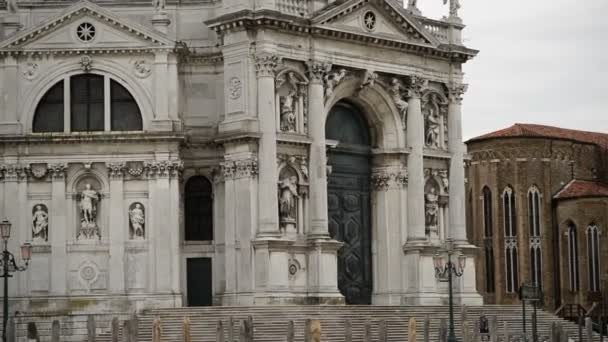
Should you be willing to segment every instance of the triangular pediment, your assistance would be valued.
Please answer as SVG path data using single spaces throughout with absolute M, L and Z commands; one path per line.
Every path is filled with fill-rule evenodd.
M 393 0 L 349 0 L 335 6 L 330 7 L 313 17 L 313 24 L 316 28 L 381 39 L 405 42 L 411 44 L 429 46 L 439 46 L 439 41 L 429 32 L 410 14 L 399 4 Z
M 82 1 L 66 9 L 66 10 L 57 16 L 49 19 L 37 26 L 20 32 L 0 44 L 0 50 L 43 51 L 61 51 L 79 49 L 95 49 L 104 50 L 113 49 L 120 50 L 162 48 L 175 48 L 175 42 L 163 34 L 154 30 L 120 17 L 115 14 L 88 1 Z M 89 34 L 82 34 L 86 30 Z M 94 31 L 91 38 L 91 31 Z

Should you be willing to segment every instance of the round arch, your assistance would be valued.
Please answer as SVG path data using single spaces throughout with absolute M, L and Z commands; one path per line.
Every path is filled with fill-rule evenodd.
M 404 128 L 401 123 L 398 112 L 388 93 L 378 84 L 361 89 L 361 80 L 358 78 L 347 78 L 335 88 L 332 96 L 327 99 L 325 107 L 325 117 L 327 118 L 332 108 L 339 102 L 344 100 L 355 105 L 364 116 L 369 126 L 371 138 L 371 146 L 375 148 L 388 149 L 405 148 L 405 137 Z
M 100 59 L 94 61 L 93 67 L 88 73 L 107 76 L 122 86 L 132 95 L 140 110 L 142 118 L 143 130 L 149 130 L 151 122 L 154 118 L 154 112 L 151 93 L 143 86 L 141 81 L 130 75 L 130 73 L 124 66 L 112 61 Z M 71 60 L 56 65 L 29 90 L 24 97 L 23 106 L 20 111 L 23 114 L 20 120 L 24 126 L 25 133 L 33 133 L 33 124 L 34 118 L 38 104 L 49 90 L 59 82 L 67 78 L 84 73 L 81 68 L 79 60 Z

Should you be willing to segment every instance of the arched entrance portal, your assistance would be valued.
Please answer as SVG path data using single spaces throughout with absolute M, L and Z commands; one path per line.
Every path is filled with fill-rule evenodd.
M 370 137 L 368 125 L 363 116 L 356 107 L 344 102 L 340 102 L 331 109 L 326 122 L 326 139 L 339 141 L 338 146 L 330 151 L 329 160 L 332 170 L 331 174 L 328 178 L 328 204 L 329 230 L 331 237 L 344 243 L 338 254 L 338 285 L 348 304 L 371 304 L 372 286 L 371 233 L 369 180 L 370 176 Z

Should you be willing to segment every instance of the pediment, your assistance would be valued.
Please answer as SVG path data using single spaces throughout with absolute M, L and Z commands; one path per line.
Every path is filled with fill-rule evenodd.
M 412 16 L 393 0 L 350 0 L 322 12 L 313 19 L 313 24 L 316 28 L 375 38 L 405 42 L 412 44 L 430 46 L 439 46 L 439 41 L 429 32 Z
M 127 19 L 116 16 L 115 14 L 87 1 L 82 1 L 70 7 L 61 14 L 42 23 L 30 29 L 20 32 L 0 44 L 0 50 L 37 51 L 60 51 L 84 49 L 93 49 L 106 50 L 110 49 L 119 50 L 160 48 L 171 48 L 175 47 L 175 42 L 163 34 L 136 23 L 131 22 Z M 81 34 L 88 30 L 89 34 Z M 91 38 L 90 30 L 94 31 Z

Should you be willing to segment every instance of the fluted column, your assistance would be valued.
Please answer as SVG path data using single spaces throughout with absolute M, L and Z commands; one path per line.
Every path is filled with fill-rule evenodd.
M 410 82 L 410 97 L 408 102 L 407 123 L 407 144 L 410 149 L 410 153 L 408 157 L 408 173 L 409 177 L 408 188 L 408 242 L 417 242 L 426 240 L 425 231 L 424 185 L 423 149 L 424 145 L 424 119 L 422 115 L 421 104 L 421 92 L 426 84 L 426 80 L 412 75 Z
M 467 85 L 459 84 L 451 84 L 448 86 L 449 96 L 448 119 L 448 148 L 451 155 L 449 178 L 449 223 L 448 236 L 456 242 L 467 243 L 466 231 L 465 204 L 466 197 L 464 179 L 465 179 L 463 157 L 465 150 L 465 146 L 462 140 L 462 117 L 461 108 L 462 96 L 467 89 Z
M 262 135 L 259 141 L 258 162 L 259 168 L 258 185 L 259 183 L 258 195 L 259 221 L 258 234 L 261 236 L 271 236 L 279 234 L 278 213 L 278 203 L 277 186 L 278 182 L 276 158 L 276 131 L 275 106 L 275 70 L 281 60 L 276 56 L 270 55 L 259 55 L 255 57 L 255 65 L 257 74 L 258 116 L 260 130 Z
M 312 140 L 310 148 L 310 175 L 309 179 L 310 189 L 311 219 L 311 229 L 308 236 L 323 237 L 328 237 L 327 177 L 326 168 L 327 161 L 326 148 L 323 76 L 327 66 L 321 63 L 311 62 L 308 66 L 309 79 L 308 104 L 309 120 L 309 134 Z
M 126 167 L 125 163 L 113 163 L 107 165 L 108 172 L 110 180 L 110 205 L 109 230 L 110 252 L 110 265 L 109 269 L 110 277 L 110 290 L 114 293 L 123 293 L 125 289 L 124 258 L 125 233 L 129 228 L 125 226 L 124 213 L 126 209 L 124 205 L 123 183 L 124 173 Z

